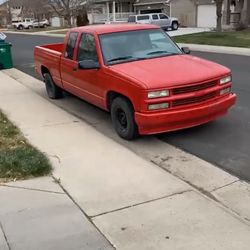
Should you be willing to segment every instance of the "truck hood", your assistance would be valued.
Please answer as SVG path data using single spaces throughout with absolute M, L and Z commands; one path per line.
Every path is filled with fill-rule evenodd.
M 170 87 L 182 85 L 187 85 L 192 83 L 196 83 L 204 81 L 221 77 L 230 73 L 229 69 L 219 64 L 196 57 L 182 54 L 183 55 L 177 55 L 130 62 L 110 66 L 110 69 L 115 73 L 123 76 L 127 76 L 131 80 L 135 80 L 135 81 L 148 89 L 153 89 Z

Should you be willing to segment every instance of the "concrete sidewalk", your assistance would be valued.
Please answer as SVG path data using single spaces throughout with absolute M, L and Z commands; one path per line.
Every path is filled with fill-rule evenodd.
M 116 249 L 140 250 L 149 249 L 164 250 L 168 249 L 217 250 L 248 250 L 250 243 L 250 224 L 248 219 L 243 219 L 250 216 L 248 189 L 236 179 L 227 177 L 227 184 L 223 184 L 227 189 L 220 189 L 213 195 L 207 192 L 200 192 L 193 183 L 188 184 L 152 163 L 143 159 L 120 144 L 106 137 L 81 120 L 61 109 L 18 82 L 4 74 L 0 72 L 0 107 L 8 116 L 20 128 L 31 143 L 47 154 L 54 166 L 54 177 L 59 180 L 63 188 L 84 213 L 81 213 L 83 220 L 87 217 Z M 49 221 L 60 211 L 60 206 L 54 205 L 50 209 L 36 208 L 34 198 L 30 197 L 23 198 L 14 192 L 12 196 L 0 195 L 0 203 L 11 204 L 5 207 L 4 212 L 0 209 L 0 220 L 8 242 L 17 242 L 12 249 L 19 250 L 29 249 L 22 246 L 23 242 L 35 242 L 36 235 L 33 230 L 22 231 L 18 226 L 5 221 L 6 215 L 11 214 L 12 209 L 23 211 L 19 207 L 22 202 L 34 204 L 33 213 L 20 217 L 23 213 L 16 213 L 14 218 L 17 222 L 19 217 L 34 228 L 44 228 L 44 221 L 34 219 L 42 211 L 43 217 Z M 241 190 L 246 199 L 239 205 L 237 195 L 232 196 L 232 190 Z M 95 235 L 99 239 L 100 248 L 95 245 L 92 249 L 106 249 L 101 247 L 113 247 L 107 245 L 107 241 L 99 235 Z M 58 233 L 53 233 L 53 229 L 49 239 L 58 240 L 62 244 L 67 237 L 58 239 Z M 81 237 L 77 238 L 74 228 L 69 228 L 68 233 L 76 237 L 75 244 L 79 241 Z M 218 202 L 221 193 L 224 193 L 225 204 Z M 183 159 L 182 163 L 184 168 L 190 164 Z M 54 245 L 53 247 L 44 249 L 63 249 Z M 44 236 L 43 241 L 38 240 L 37 244 L 46 240 L 48 236 Z M 6 193 L 10 187 L 2 187 Z M 232 203 L 235 207 L 234 213 L 231 208 Z M 15 202 L 15 194 L 20 198 Z M 46 198 L 42 202 L 46 208 Z M 58 221 L 55 217 L 54 225 L 57 225 Z M 33 249 L 39 249 L 38 246 L 33 245 Z M 233 189 L 233 182 L 238 187 Z M 199 174 L 195 177 L 199 180 Z M 97 231 L 93 229 L 94 235 Z M 11 229 L 14 233 L 10 235 Z M 67 223 L 71 223 L 69 218 Z M 84 232 L 80 232 L 84 237 Z
M 32 180 L 22 181 L 0 185 L 0 250 L 54 250 L 58 249 L 63 250 L 67 250 L 71 249 L 76 250 L 82 249 L 91 250 L 95 249 L 110 250 L 114 249 L 111 245 L 80 210 L 51 177 L 43 177 Z

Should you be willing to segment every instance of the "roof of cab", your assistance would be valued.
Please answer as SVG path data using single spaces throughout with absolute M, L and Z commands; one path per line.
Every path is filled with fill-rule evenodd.
M 92 33 L 92 32 L 98 34 L 103 34 L 119 32 L 128 31 L 140 30 L 149 29 L 159 29 L 159 27 L 154 25 L 140 24 L 129 24 L 125 23 L 127 24 L 111 24 L 95 25 L 91 25 L 74 28 L 69 31 L 85 32 L 88 31 Z

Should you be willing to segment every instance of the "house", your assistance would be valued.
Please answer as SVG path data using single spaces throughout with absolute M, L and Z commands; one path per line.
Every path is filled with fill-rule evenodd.
M 158 13 L 165 13 L 169 15 L 170 15 L 170 1 L 154 0 L 136 0 L 134 4 L 134 11 L 138 14 Z
M 7 9 L 7 5 L 8 4 L 4 3 L 0 5 L 0 27 L 5 27 L 7 24 L 7 17 L 8 13 Z
M 129 15 L 134 14 L 134 5 L 133 7 L 134 0 L 120 0 L 116 1 L 110 0 L 95 0 L 92 4 L 89 11 L 88 17 L 90 21 L 90 23 L 96 23 L 117 22 L 126 22 L 128 19 Z
M 216 4 L 214 0 L 168 0 L 170 7 L 169 15 L 175 17 L 179 19 L 182 26 L 212 28 L 216 28 L 217 18 L 216 8 Z M 225 0 L 222 7 L 223 13 L 222 25 L 226 27 L 233 27 L 241 22 L 246 26 L 250 24 L 250 0 Z

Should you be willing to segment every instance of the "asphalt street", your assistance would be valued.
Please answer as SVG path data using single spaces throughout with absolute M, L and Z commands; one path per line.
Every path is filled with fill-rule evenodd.
M 230 113 L 226 116 L 208 124 L 193 128 L 175 132 L 156 135 L 160 140 L 178 147 L 214 164 L 235 175 L 245 180 L 250 181 L 250 93 L 250 57 L 232 55 L 209 53 L 194 52 L 191 54 L 220 63 L 230 68 L 233 73 L 233 91 L 239 96 L 235 107 L 231 109 Z M 34 71 L 33 50 L 34 46 L 44 44 L 61 42 L 64 39 L 51 37 L 8 34 L 8 39 L 13 45 L 13 52 L 14 66 L 24 72 L 33 76 L 37 77 Z M 79 102 L 77 109 L 84 109 L 84 106 L 89 105 L 84 102 Z M 108 120 L 108 114 L 101 113 L 101 117 L 106 116 Z M 97 112 L 102 112 L 95 108 L 93 109 Z M 98 116 L 98 114 L 92 113 L 93 116 Z

